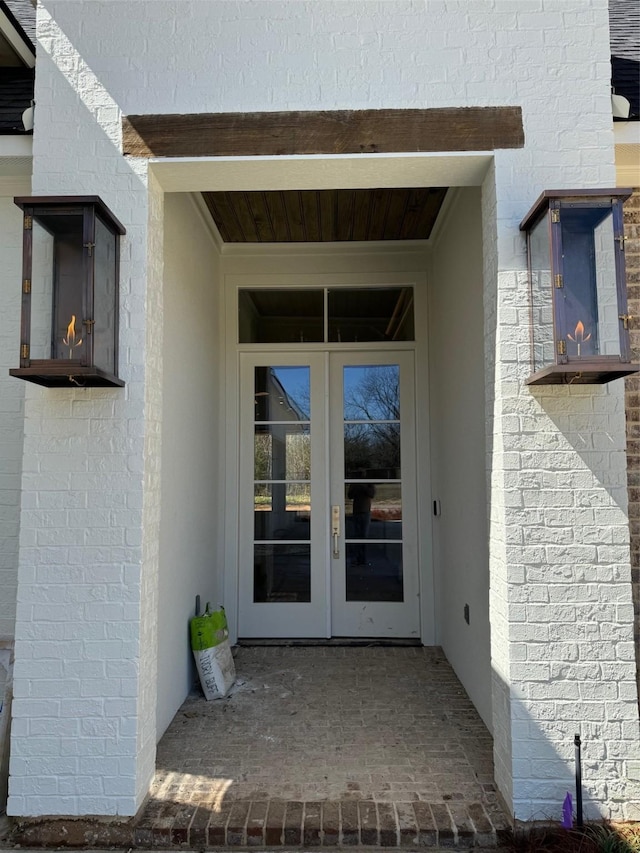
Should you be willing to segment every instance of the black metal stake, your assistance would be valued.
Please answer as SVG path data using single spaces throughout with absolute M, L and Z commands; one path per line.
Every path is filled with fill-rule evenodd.
M 584 824 L 583 817 L 582 777 L 581 758 L 581 739 L 579 734 L 576 734 L 574 739 L 575 751 L 575 767 L 576 789 L 576 816 L 578 828 L 583 828 Z

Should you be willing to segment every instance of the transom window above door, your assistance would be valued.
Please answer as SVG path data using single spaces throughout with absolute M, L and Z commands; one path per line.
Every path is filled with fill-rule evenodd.
M 278 289 L 239 289 L 239 340 L 240 344 L 303 343 L 397 342 L 414 340 L 414 304 L 412 287 L 371 287 L 341 288 Z

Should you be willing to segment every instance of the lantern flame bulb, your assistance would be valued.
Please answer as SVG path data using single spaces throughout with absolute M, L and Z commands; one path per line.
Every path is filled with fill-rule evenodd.
M 585 328 L 583 323 L 579 320 L 575 328 L 574 336 L 567 334 L 567 337 L 573 342 L 577 344 L 577 354 L 579 358 L 581 354 L 581 344 L 588 342 L 591 338 L 591 333 L 585 334 Z
M 76 342 L 76 331 L 75 329 L 76 315 L 72 315 L 71 320 L 67 328 L 67 335 L 63 339 L 63 344 L 69 348 L 69 359 L 73 358 L 73 349 L 83 344 L 83 339 L 79 338 Z

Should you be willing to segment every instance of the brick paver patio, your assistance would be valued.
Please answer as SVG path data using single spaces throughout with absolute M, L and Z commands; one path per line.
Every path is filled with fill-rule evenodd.
M 207 702 L 196 694 L 186 700 L 159 744 L 156 777 L 149 800 L 135 827 L 135 843 L 140 846 L 300 846 L 377 845 L 385 847 L 410 846 L 496 845 L 509 825 L 498 803 L 493 782 L 492 739 L 440 649 L 412 647 L 267 647 L 241 647 L 236 654 L 238 684 L 226 701 Z

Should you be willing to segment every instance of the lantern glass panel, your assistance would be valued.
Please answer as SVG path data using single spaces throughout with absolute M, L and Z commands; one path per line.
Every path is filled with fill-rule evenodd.
M 52 355 L 53 302 L 54 246 L 54 236 L 34 220 L 32 234 L 31 298 L 30 358 L 38 360 L 50 359 Z
M 93 348 L 94 346 L 94 363 L 96 367 L 111 373 L 116 373 L 116 354 L 115 350 L 116 330 L 116 311 L 117 297 L 116 288 L 117 250 L 116 235 L 96 215 L 95 222 L 94 277 L 94 306 L 93 315 L 95 319 Z
M 532 313 L 533 351 L 535 369 L 537 370 L 554 363 L 555 358 L 553 324 L 553 293 L 548 219 L 544 216 L 529 233 L 529 246 L 531 270 L 530 280 Z
M 40 223 L 53 236 L 53 317 L 48 337 L 50 342 L 50 358 L 58 360 L 86 363 L 86 337 L 83 322 L 86 312 L 84 296 L 83 219 L 82 210 L 77 213 L 68 211 L 61 214 L 40 214 L 35 221 Z
M 563 207 L 561 217 L 563 284 L 562 295 L 564 302 L 563 320 L 564 328 L 559 328 L 557 333 L 567 341 L 567 355 L 570 360 L 578 358 L 591 358 L 599 356 L 619 356 L 621 352 L 620 330 L 615 260 L 615 246 L 611 206 L 604 207 L 584 206 Z

